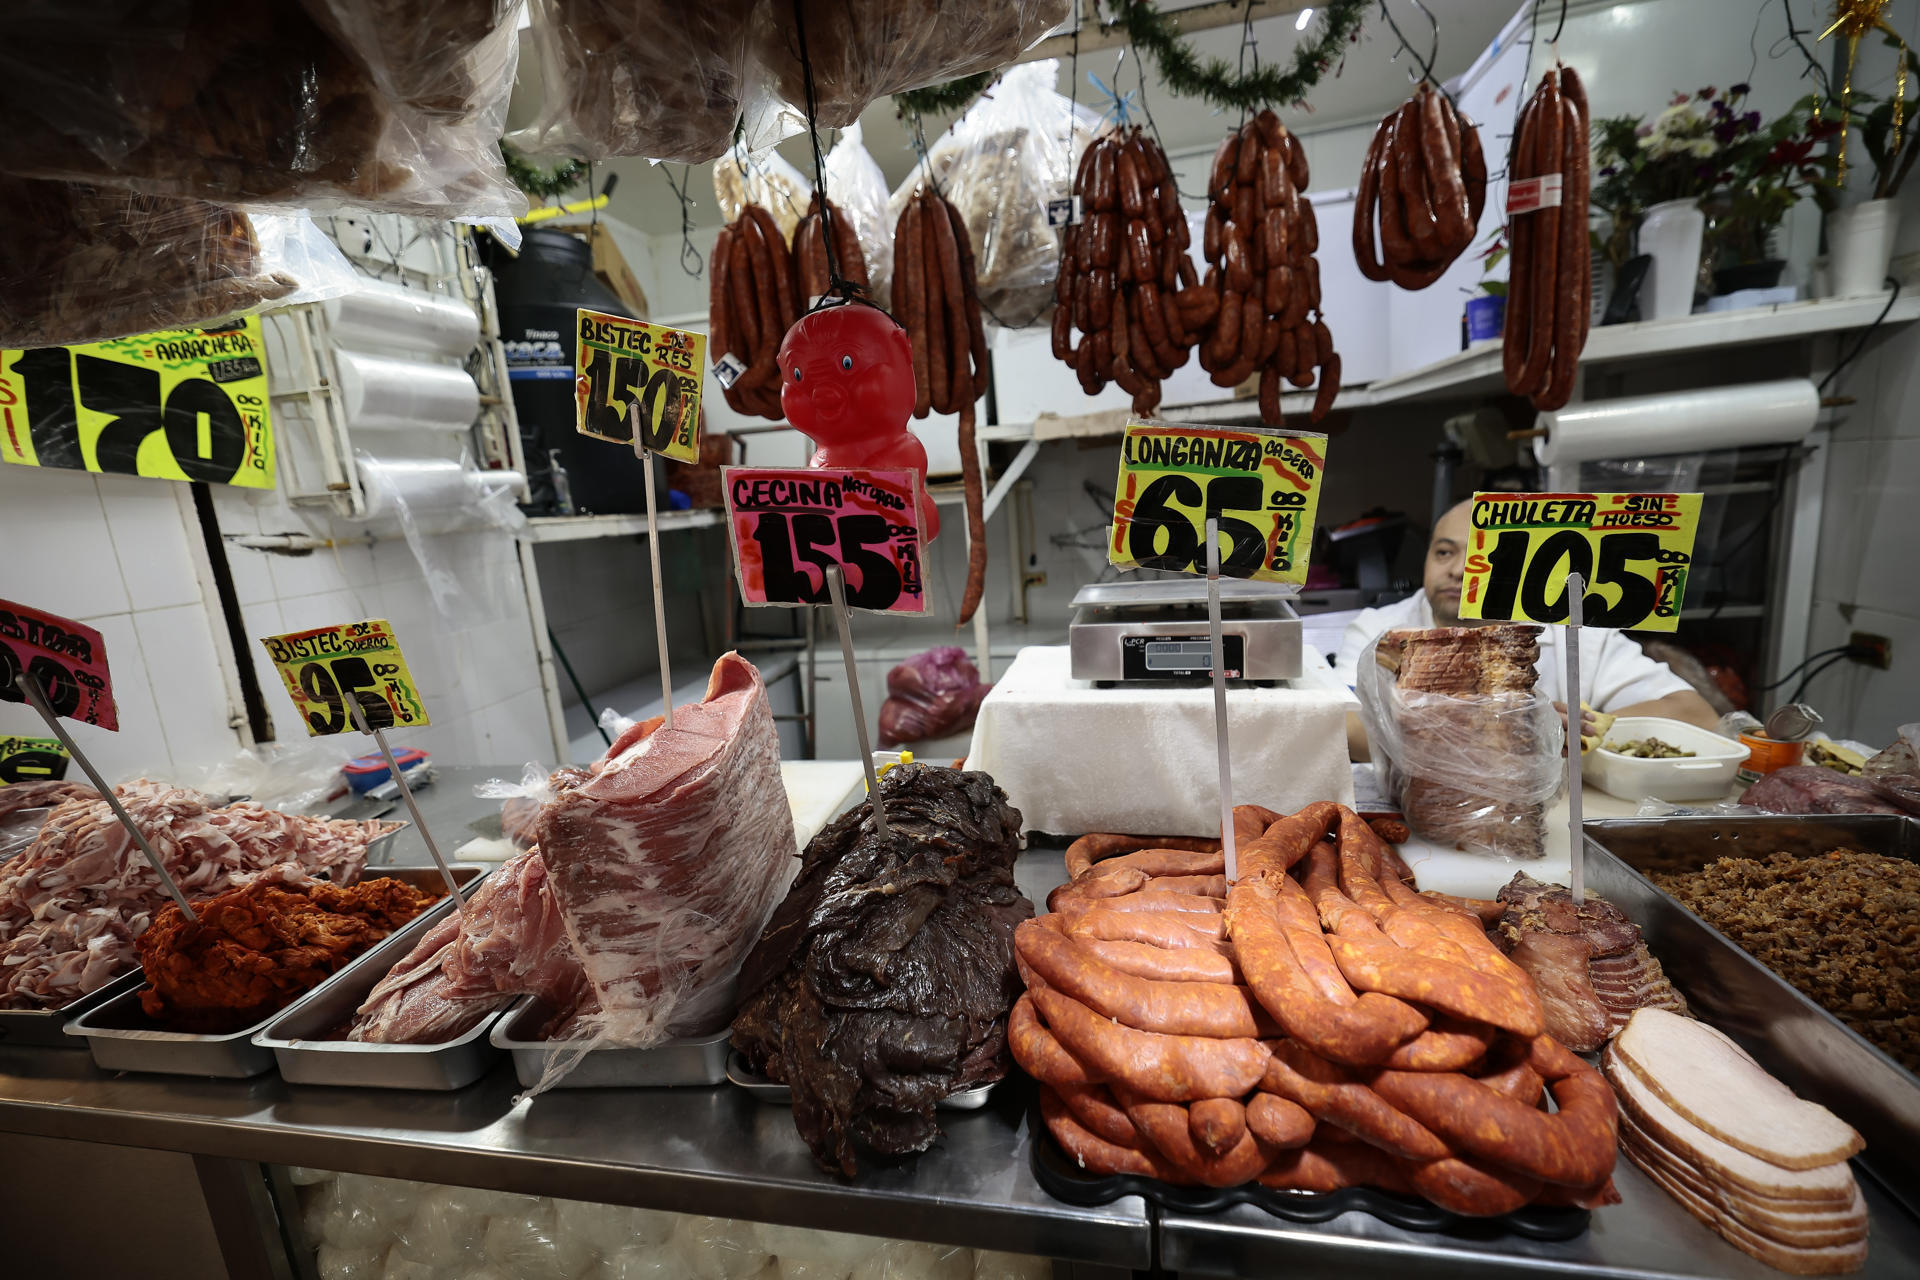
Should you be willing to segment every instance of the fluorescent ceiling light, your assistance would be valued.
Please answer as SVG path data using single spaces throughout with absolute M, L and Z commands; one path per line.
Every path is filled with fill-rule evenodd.
M 1313 8 L 1309 7 L 1301 10 L 1296 20 L 1296 31 L 1303 31 L 1311 20 L 1314 12 Z

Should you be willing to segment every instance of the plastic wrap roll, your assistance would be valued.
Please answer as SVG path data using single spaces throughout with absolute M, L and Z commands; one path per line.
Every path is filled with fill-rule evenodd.
M 1696 452 L 1745 446 L 1787 444 L 1801 439 L 1812 429 L 1819 411 L 1819 394 L 1814 384 L 1803 378 L 1577 404 L 1538 415 L 1537 425 L 1548 432 L 1533 442 L 1540 463 L 1550 466 L 1594 460 Z
M 362 459 L 359 464 L 367 505 L 365 516 L 368 520 L 387 520 L 409 515 L 417 522 L 439 525 L 458 524 L 484 499 L 494 493 L 523 490 L 525 477 L 515 470 L 468 470 L 458 461 L 446 459 Z
M 477 386 L 465 371 L 446 365 L 398 359 L 344 350 L 336 352 L 342 407 L 353 430 L 404 431 L 462 431 L 471 425 L 479 412 L 479 394 Z
M 479 340 L 479 318 L 463 300 L 382 282 L 367 281 L 351 293 L 327 301 L 324 306 L 335 341 L 341 346 L 381 352 L 397 347 L 407 350 L 458 356 L 464 356 Z

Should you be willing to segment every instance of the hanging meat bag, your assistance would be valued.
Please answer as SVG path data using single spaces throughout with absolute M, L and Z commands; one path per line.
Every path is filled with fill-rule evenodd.
M 588 159 L 639 157 L 693 164 L 715 160 L 728 148 L 740 110 L 752 0 L 709 0 L 694 4 L 673 4 L 652 0 L 533 0 L 533 28 L 546 100 L 538 121 L 511 140 L 535 153 L 565 153 Z
M 887 213 L 889 194 L 883 171 L 864 146 L 861 126 L 857 121 L 845 131 L 828 152 L 823 163 L 826 190 L 837 209 L 846 215 L 864 259 L 868 284 L 875 297 L 887 297 L 892 275 L 894 222 Z
M 0 350 L 102 341 L 164 329 L 203 327 L 242 313 L 337 296 L 357 287 L 359 279 L 336 245 L 302 212 L 249 212 L 180 197 L 152 196 L 86 184 L 0 177 L 0 206 L 9 212 L 11 234 L 0 238 Z
M 478 114 L 490 115 L 496 128 L 503 123 L 518 56 L 517 22 L 522 0 L 439 0 L 429 5 L 413 0 L 300 0 L 312 17 L 366 65 L 384 96 L 425 116 L 462 120 Z
M 969 3 L 941 3 L 937 0 L 800 0 L 798 6 L 778 2 L 760 26 L 758 57 L 772 73 L 778 93 L 790 104 L 803 111 L 808 102 L 795 9 L 804 21 L 807 60 L 811 61 L 816 124 L 832 127 L 851 126 L 870 102 L 886 95 L 983 72 L 1008 63 L 1068 16 L 1069 0 L 973 0 Z
M 507 181 L 497 145 L 497 120 L 483 114 L 457 120 L 431 118 L 386 98 L 368 67 L 293 2 L 240 6 L 203 0 L 176 0 L 163 4 L 116 0 L 77 6 L 61 0 L 17 0 L 0 8 L 0 169 L 19 176 L 96 183 L 157 195 L 296 206 L 339 203 L 437 218 L 515 216 L 525 211 L 525 196 Z

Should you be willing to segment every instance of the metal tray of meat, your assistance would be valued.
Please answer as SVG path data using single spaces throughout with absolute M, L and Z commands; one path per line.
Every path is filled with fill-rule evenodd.
M 610 1047 L 589 1050 L 577 1065 L 551 1087 L 558 1089 L 709 1086 L 726 1081 L 730 1028 L 709 1035 L 676 1039 L 645 1049 Z M 531 1087 L 541 1080 L 551 1059 L 567 1052 L 564 1042 L 536 1039 L 540 1030 L 553 1016 L 552 1008 L 534 996 L 523 997 L 495 1023 L 489 1039 L 494 1047 L 510 1052 L 520 1084 Z
M 764 1103 L 784 1106 L 792 1104 L 790 1087 L 753 1072 L 742 1055 L 736 1051 L 727 1057 L 726 1078 L 730 1083 L 746 1091 Z M 985 1107 L 998 1080 L 981 1086 L 957 1092 L 939 1100 L 935 1107 L 944 1110 L 975 1110 Z
M 1920 820 L 1888 815 L 1798 815 L 1763 818 L 1699 816 L 1594 821 L 1586 824 L 1586 883 L 1641 925 L 1646 943 L 1697 1015 L 1733 1037 L 1764 1066 L 1802 1096 L 1821 1103 L 1859 1130 L 1868 1142 L 1860 1160 L 1913 1212 L 1920 1213 L 1920 1079 L 1647 879 L 1635 865 L 1665 870 L 1698 867 L 1725 856 L 1816 855 L 1841 846 L 1920 862 Z M 1848 938 L 1823 936 L 1823 925 L 1808 921 L 1808 944 L 1847 947 Z
M 275 1057 L 270 1049 L 257 1046 L 254 1041 L 284 1010 L 240 1031 L 216 1035 L 170 1031 L 148 1016 L 140 1005 L 139 996 L 149 985 L 141 981 L 72 1021 L 65 1034 L 85 1039 L 96 1064 L 106 1069 L 225 1078 L 250 1078 L 272 1069 Z M 454 907 L 450 898 L 441 899 L 412 921 L 323 981 L 309 997 L 362 973 L 371 959 L 397 940 L 417 938 L 432 921 Z M 437 867 L 378 867 L 378 875 L 398 879 L 422 889 L 444 887 Z M 456 864 L 451 870 L 464 889 L 485 874 L 486 868 Z
M 29 1045 L 81 1049 L 86 1047 L 65 1034 L 65 1028 L 71 1020 L 142 984 L 142 974 L 136 969 L 111 980 L 99 988 L 57 1009 L 0 1009 L 0 1045 Z
M 137 967 L 114 978 L 99 988 L 56 1009 L 0 1009 L 0 1045 L 30 1045 L 62 1048 L 85 1049 L 85 1045 L 65 1033 L 70 1021 L 141 985 L 144 980 Z M 409 823 L 401 822 L 395 829 L 370 841 L 368 847 L 369 865 L 378 862 L 389 853 L 393 841 Z
M 432 1044 L 389 1044 L 351 1041 L 334 1037 L 375 987 L 452 905 L 448 902 L 377 944 L 350 968 L 277 1013 L 251 1040 L 257 1050 L 269 1053 L 283 1078 L 292 1083 L 441 1091 L 459 1090 L 485 1074 L 500 1055 L 487 1042 L 487 1032 L 500 1013 L 491 1011 L 458 1037 Z M 473 875 L 462 887 L 476 883 L 493 870 L 456 864 L 455 870 Z

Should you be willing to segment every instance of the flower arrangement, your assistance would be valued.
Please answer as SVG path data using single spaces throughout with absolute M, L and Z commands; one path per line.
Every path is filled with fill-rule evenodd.
M 1612 231 L 1597 246 L 1617 268 L 1631 256 L 1634 233 L 1647 208 L 1676 199 L 1696 199 L 1715 216 L 1710 236 L 1716 253 L 1742 263 L 1764 259 L 1767 238 L 1794 204 L 1811 193 L 1824 204 L 1831 201 L 1834 158 L 1815 149 L 1840 128 L 1835 122 L 1814 118 L 1815 99 L 1809 95 L 1770 123 L 1745 106 L 1750 87 L 1742 82 L 1722 92 L 1710 86 L 1691 94 L 1679 93 L 1651 124 L 1634 115 L 1596 120 L 1596 175 L 1590 202 L 1612 218 Z

